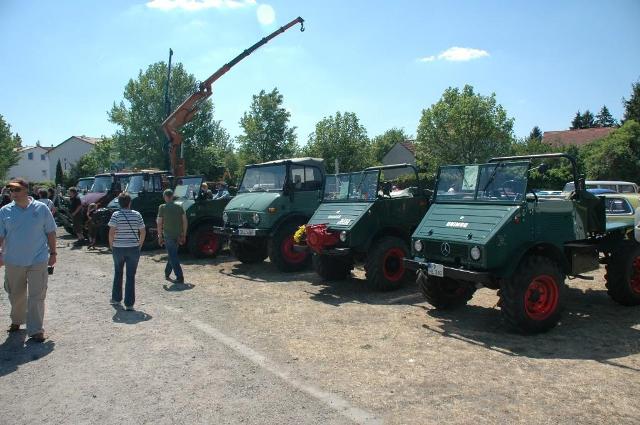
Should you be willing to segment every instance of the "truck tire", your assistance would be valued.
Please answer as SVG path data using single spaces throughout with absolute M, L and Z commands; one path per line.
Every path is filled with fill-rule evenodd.
M 197 258 L 212 258 L 216 257 L 222 246 L 221 236 L 213 232 L 212 224 L 201 224 L 192 231 L 189 236 L 188 239 L 187 247 L 191 255 Z
M 388 291 L 400 288 L 404 283 L 408 275 L 407 270 L 404 266 L 403 259 L 407 256 L 409 251 L 407 245 L 401 238 L 395 237 L 384 237 L 373 243 L 375 244 L 368 254 L 364 265 L 366 277 L 366 285 L 371 289 L 382 291 Z
M 442 278 L 434 276 L 430 276 L 425 273 L 418 274 L 417 282 L 421 291 L 429 304 L 438 309 L 452 309 L 466 305 L 468 301 L 472 298 L 476 290 L 475 286 L 471 283 L 456 280 L 449 278 Z
M 302 223 L 294 222 L 289 222 L 280 226 L 275 233 L 269 240 L 268 245 L 268 253 L 271 261 L 279 271 L 286 272 L 291 272 L 303 270 L 309 267 L 311 256 L 309 252 L 297 252 L 293 250 L 294 243 L 293 236 Z
M 502 316 L 508 325 L 523 333 L 530 334 L 544 332 L 556 326 L 560 319 L 564 300 L 565 276 L 556 262 L 546 257 L 532 255 L 524 258 L 514 273 L 512 279 L 505 279 L 500 290 L 500 303 Z
M 351 270 L 353 267 L 353 263 L 350 258 L 335 256 L 321 255 L 313 252 L 312 257 L 312 264 L 315 271 L 324 281 L 333 281 L 346 279 L 350 274 Z
M 233 256 L 237 258 L 241 263 L 250 264 L 262 262 L 267 256 L 267 251 L 263 241 L 256 241 L 256 243 L 243 243 L 235 241 L 231 241 L 230 246 L 230 250 Z
M 607 291 L 610 297 L 619 304 L 626 306 L 635 306 L 640 305 L 640 244 L 630 241 L 625 241 L 621 248 L 612 253 L 609 263 L 606 267 L 606 275 L 605 275 Z
M 158 238 L 157 225 L 154 218 L 153 220 L 144 220 L 146 233 L 145 239 L 143 244 L 142 249 L 146 251 L 158 249 L 160 247 L 158 242 Z

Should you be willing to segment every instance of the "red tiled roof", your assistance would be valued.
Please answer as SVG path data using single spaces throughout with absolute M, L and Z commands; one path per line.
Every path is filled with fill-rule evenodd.
M 556 146 L 565 145 L 571 145 L 582 146 L 596 140 L 604 138 L 616 129 L 616 127 L 604 127 L 600 128 L 595 128 L 559 131 L 545 131 L 543 134 L 543 142 Z
M 415 147 L 414 140 L 407 140 L 403 142 L 401 142 L 399 143 L 413 154 L 415 155 Z

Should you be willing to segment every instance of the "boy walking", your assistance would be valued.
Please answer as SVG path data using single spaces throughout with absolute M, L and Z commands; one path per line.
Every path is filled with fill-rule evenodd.
M 168 261 L 165 270 L 165 278 L 169 281 L 172 270 L 175 274 L 176 278 L 176 283 L 183 284 L 184 280 L 183 272 L 178 257 L 178 246 L 184 244 L 186 239 L 187 225 L 187 219 L 184 209 L 180 206 L 175 204 L 173 198 L 173 191 L 167 188 L 163 193 L 165 204 L 159 206 L 157 219 L 158 239 L 160 246 L 165 245 L 168 256 Z

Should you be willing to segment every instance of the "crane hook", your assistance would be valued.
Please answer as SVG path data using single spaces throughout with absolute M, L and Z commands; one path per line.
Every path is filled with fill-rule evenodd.
M 300 32 L 304 32 L 305 30 L 304 24 L 304 20 L 301 20 L 300 24 L 301 22 Z

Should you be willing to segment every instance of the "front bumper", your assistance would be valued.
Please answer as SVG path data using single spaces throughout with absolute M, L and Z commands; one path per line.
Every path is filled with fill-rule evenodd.
M 225 227 L 213 226 L 213 232 L 217 234 L 226 236 L 233 239 L 236 238 L 244 238 L 263 237 L 267 237 L 270 233 L 268 229 L 263 229 L 243 228 L 224 226 Z
M 442 269 L 443 277 L 477 283 L 485 284 L 491 284 L 494 280 L 492 274 L 485 272 L 481 272 L 442 265 Z M 431 271 L 434 265 L 440 266 L 440 264 L 432 263 L 425 260 L 415 260 L 407 258 L 404 258 L 404 264 L 407 269 L 416 271 L 420 270 L 426 272 L 427 274 L 434 275 Z
M 320 255 L 335 256 L 346 256 L 351 254 L 351 248 L 331 248 L 327 249 L 323 249 L 320 253 Z M 294 244 L 293 249 L 296 252 L 310 252 L 308 253 L 315 252 L 307 245 L 302 245 Z

